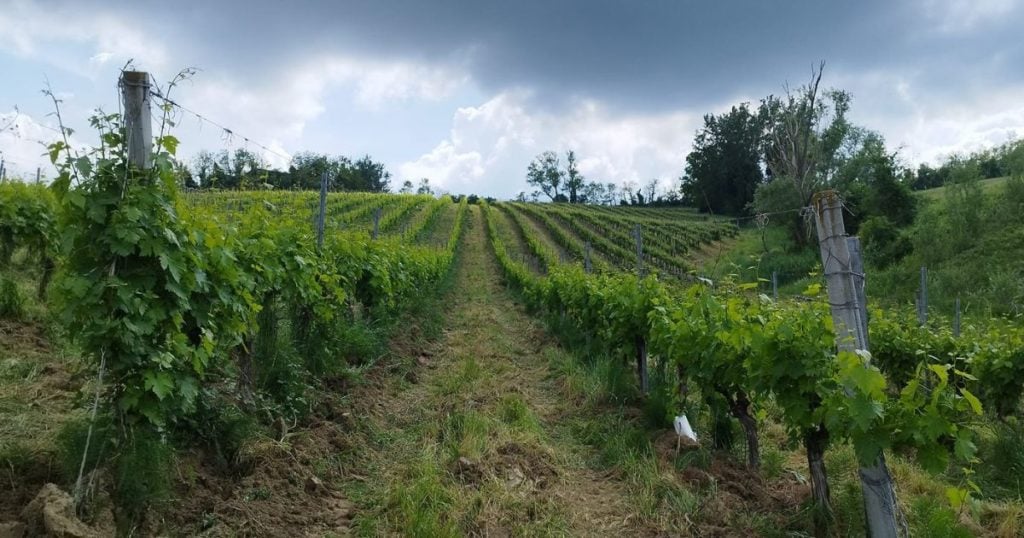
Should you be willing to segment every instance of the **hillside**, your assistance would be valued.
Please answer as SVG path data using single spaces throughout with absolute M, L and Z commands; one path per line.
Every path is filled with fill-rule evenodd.
M 86 501 L 83 521 L 102 534 L 131 521 L 141 535 L 383 535 L 452 536 L 490 534 L 587 535 L 808 535 L 822 524 L 807 507 L 813 497 L 805 450 L 804 395 L 777 367 L 796 364 L 797 382 L 825 392 L 842 381 L 824 301 L 760 301 L 747 292 L 742 274 L 716 282 L 715 290 L 688 284 L 729 266 L 728 254 L 762 245 L 760 236 L 738 231 L 734 223 L 682 209 L 511 203 L 469 205 L 467 198 L 332 192 L 324 200 L 322 245 L 316 192 L 193 192 L 169 203 L 183 220 L 164 223 L 145 244 L 174 240 L 183 245 L 155 258 L 136 255 L 133 264 L 153 263 L 144 273 L 119 272 L 118 283 L 150 289 L 150 305 L 187 296 L 191 313 L 218 308 L 201 347 L 179 351 L 206 360 L 205 370 L 172 358 L 176 391 L 194 381 L 202 386 L 195 409 L 158 406 L 165 438 L 150 437 L 142 411 L 102 409 L 94 440 L 110 455 L 90 454 L 82 445 L 91 420 L 80 396 L 100 388 L 139 384 L 160 403 L 176 397 L 144 370 L 120 370 L 118 386 L 90 382 L 104 367 L 74 326 L 55 324 L 66 307 L 38 289 L 41 252 L 19 235 L 4 273 L 19 307 L 3 311 L 1 352 L 0 462 L 21 480 L 3 483 L 0 522 L 13 521 L 46 482 L 73 492 L 83 453 L 93 470 L 85 475 L 107 496 Z M 940 438 L 904 436 L 888 455 L 910 528 L 918 535 L 1013 535 L 1020 526 L 1019 488 L 986 465 L 976 472 L 985 495 L 973 498 L 977 515 L 962 521 L 941 498 L 966 494 L 957 463 L 926 475 L 917 455 L 923 449 L 947 453 Z M 828 464 L 834 530 L 850 536 L 864 533 L 856 438 L 839 422 L 823 461 Z M 899 386 L 909 369 L 904 358 L 941 344 L 896 313 L 875 319 L 883 345 L 875 359 L 882 368 L 863 371 Z M 944 428 L 963 428 L 987 459 L 1011 434 L 966 423 L 967 402 L 943 385 L 933 390 L 950 405 L 929 418 Z M 1 192 L 42 224 L 60 212 L 73 219 L 78 205 L 55 206 L 43 188 L 6 185 Z M 924 411 L 878 390 L 861 395 L 908 421 Z M 1016 339 L 1016 328 L 967 329 L 963 346 Z M 701 442 L 680 446 L 670 421 L 681 412 L 689 416 Z M 986 405 L 1020 397 L 1016 384 L 978 391 Z M 104 417 L 121 415 L 137 420 L 135 439 L 127 443 Z M 95 271 L 68 281 L 73 261 L 59 256 L 58 288 L 95 278 Z M 144 308 L 138 321 L 108 329 L 121 339 L 150 318 Z M 163 328 L 188 346 L 189 333 L 173 323 Z M 154 275 L 165 275 L 167 296 L 150 287 Z M 815 391 L 814 401 L 844 402 L 847 398 Z M 639 228 L 642 272 L 658 278 L 636 279 Z M 829 410 L 841 418 L 852 412 L 843 404 Z M 78 251 L 99 243 L 82 235 Z M 890 427 L 871 418 L 870 433 Z M 110 402 L 125 396 L 107 388 Z M 185 269 L 202 262 L 203 274 Z

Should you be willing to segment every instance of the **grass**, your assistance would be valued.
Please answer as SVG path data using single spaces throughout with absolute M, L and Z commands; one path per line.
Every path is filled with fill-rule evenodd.
M 75 409 L 74 400 L 79 383 L 72 379 L 74 355 L 65 345 L 52 324 L 47 305 L 36 298 L 36 280 L 27 276 L 33 272 L 23 264 L 23 253 L 17 252 L 2 279 L 15 290 L 4 292 L 17 294 L 21 301 L 17 312 L 9 311 L 0 316 L 0 520 L 15 516 L 42 483 L 61 479 L 57 460 L 58 435 L 64 424 L 81 416 L 82 412 Z
M 780 295 L 791 295 L 801 293 L 812 280 L 807 276 L 820 264 L 819 254 L 811 249 L 802 249 L 797 247 L 785 228 L 778 226 L 770 225 L 762 230 L 755 227 L 742 228 L 736 237 L 704 248 L 697 258 L 698 274 L 714 281 L 729 280 L 736 283 L 760 282 L 760 291 L 771 294 L 771 277 L 773 271 L 777 273 Z
M 979 184 L 985 194 L 996 194 L 1002 186 L 1006 183 L 1009 177 L 1002 177 L 979 180 Z M 944 198 L 946 189 L 945 185 L 915 192 L 916 195 L 929 200 L 940 200 Z
M 493 260 L 489 256 L 479 216 L 475 209 L 463 259 L 458 266 L 456 289 L 446 298 L 445 331 L 439 342 L 425 343 L 430 361 L 417 372 L 415 383 L 395 382 L 379 400 L 383 408 L 365 414 L 358 428 L 365 441 L 346 464 L 375 476 L 375 480 L 347 480 L 339 485 L 361 508 L 354 523 L 358 535 L 397 533 L 424 536 L 479 534 L 552 535 L 599 534 L 630 529 L 629 535 L 651 527 L 668 531 L 696 506 L 696 497 L 673 478 L 662 475 L 645 430 L 629 421 L 620 409 L 603 407 L 620 399 L 622 370 L 601 362 L 572 376 L 552 375 L 551 364 L 574 369 L 578 359 L 559 347 L 502 289 Z M 579 408 L 566 382 L 579 386 L 578 396 L 587 397 L 597 408 Z

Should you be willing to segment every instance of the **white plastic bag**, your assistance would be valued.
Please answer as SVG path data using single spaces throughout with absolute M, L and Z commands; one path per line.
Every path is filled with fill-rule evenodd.
M 685 415 L 675 416 L 674 423 L 674 427 L 678 436 L 688 439 L 695 443 L 698 442 L 697 437 Z

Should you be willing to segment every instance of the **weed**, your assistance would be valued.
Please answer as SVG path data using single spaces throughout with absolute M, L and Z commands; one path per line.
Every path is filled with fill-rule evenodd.
M 271 499 L 272 493 L 270 489 L 263 487 L 257 487 L 255 488 L 251 488 L 244 494 L 243 499 L 247 502 L 266 500 Z
M 979 445 L 979 459 L 986 464 L 977 467 L 977 479 L 985 495 L 996 498 L 1017 499 L 1024 497 L 1024 452 L 1020 451 L 1024 443 L 1024 427 L 1015 421 L 995 424 L 992 436 L 983 437 Z
M 939 500 L 926 497 L 919 497 L 913 501 L 911 509 L 908 515 L 908 522 L 911 528 L 911 536 L 927 536 L 931 538 L 968 538 L 972 536 L 971 531 L 959 523 L 957 513 L 944 504 Z
M 503 422 L 514 429 L 521 431 L 540 432 L 540 424 L 521 395 L 516 394 L 506 396 L 501 399 L 498 405 L 498 415 Z
M 15 281 L 6 275 L 0 273 L 0 317 L 11 319 L 21 319 L 25 313 L 25 304 L 26 300 Z

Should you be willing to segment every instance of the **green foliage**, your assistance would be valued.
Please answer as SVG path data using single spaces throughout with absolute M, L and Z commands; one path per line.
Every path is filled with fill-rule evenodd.
M 939 473 L 953 460 L 968 466 L 975 462 L 975 424 L 983 408 L 974 376 L 962 370 L 956 358 L 947 356 L 929 360 L 924 352 L 891 352 L 884 365 L 900 363 L 907 374 L 894 384 L 862 354 L 837 353 L 828 304 L 820 300 L 803 303 L 776 303 L 766 298 L 746 295 L 726 286 L 715 291 L 697 285 L 683 291 L 652 278 L 639 279 L 629 274 L 586 274 L 579 266 L 553 265 L 542 278 L 509 256 L 491 217 L 487 219 L 489 235 L 500 266 L 509 282 L 520 288 L 533 307 L 548 314 L 554 326 L 565 327 L 601 348 L 630 356 L 634 342 L 646 341 L 650 355 L 682 371 L 683 381 L 699 388 L 705 408 L 730 413 L 746 425 L 749 440 L 756 440 L 757 404 L 771 402 L 794 442 L 802 442 L 818 456 L 828 444 L 849 442 L 861 463 L 872 464 L 884 449 L 912 453 L 925 468 Z M 679 401 L 677 409 L 697 417 L 701 411 Z M 732 427 L 719 419 L 716 430 L 731 435 Z M 882 342 L 882 350 L 901 347 Z M 896 333 L 882 331 L 881 338 L 891 338 Z M 493 210 L 483 205 L 485 218 Z M 1013 347 L 1003 334 L 1000 340 Z
M 125 432 L 115 425 L 109 415 L 101 414 L 92 426 L 85 420 L 76 420 L 66 423 L 57 438 L 58 458 L 64 475 L 69 482 L 74 482 L 84 461 L 85 478 L 96 469 L 107 469 L 118 528 L 122 533 L 137 525 L 149 507 L 169 499 L 172 491 L 171 481 L 174 461 L 173 448 L 159 435 L 147 428 L 134 428 Z
M 39 271 L 39 278 L 37 295 L 41 300 L 44 296 L 55 269 L 58 246 L 56 215 L 56 201 L 52 192 L 42 185 L 31 185 L 15 182 L 0 183 L 0 268 L 9 265 L 16 249 L 24 248 L 29 262 Z
M 125 532 L 136 526 L 145 514 L 148 508 L 169 499 L 172 492 L 172 478 L 174 459 L 172 447 L 154 433 L 144 430 L 138 430 L 119 447 L 113 470 L 115 515 L 120 531 Z
M 742 103 L 729 111 L 718 116 L 708 114 L 704 116 L 704 126 L 698 130 L 694 142 L 694 150 L 686 157 L 686 174 L 683 181 L 682 190 L 684 201 L 689 205 L 717 214 L 740 215 L 748 212 L 748 204 L 753 201 L 754 193 L 763 180 L 760 164 L 761 158 L 763 122 L 757 113 L 750 110 L 747 103 Z
M 88 442 L 88 453 L 86 448 L 90 425 L 87 420 L 70 420 L 62 426 L 56 440 L 58 460 L 60 470 L 66 481 L 72 482 L 76 480 L 84 458 L 85 462 L 84 469 L 87 473 L 101 467 L 105 468 L 108 463 L 116 459 L 117 436 L 109 415 L 101 414 L 92 426 L 92 435 Z
M 1020 499 L 1024 493 L 1024 453 L 1019 448 L 1024 445 L 1024 430 L 1019 421 L 1008 421 L 995 424 L 991 436 L 983 437 L 979 442 L 978 458 L 986 464 L 977 468 L 977 480 L 986 496 L 1005 499 Z
M 0 318 L 19 319 L 25 314 L 25 298 L 14 280 L 5 274 L 0 273 Z
M 246 467 L 239 454 L 258 426 L 248 413 L 255 405 L 274 420 L 299 418 L 309 412 L 317 397 L 319 385 L 374 356 L 381 344 L 374 321 L 393 316 L 446 274 L 455 255 L 467 206 L 465 199 L 459 204 L 447 242 L 438 248 L 410 245 L 394 234 L 374 241 L 363 230 L 327 233 L 321 248 L 309 223 L 313 198 L 299 193 L 222 193 L 180 198 L 177 189 L 182 175 L 172 155 L 178 140 L 167 136 L 157 139 L 152 169 L 140 170 L 128 164 L 120 117 L 102 114 L 92 119 L 103 144 L 87 157 L 73 157 L 60 142 L 51 146 L 51 155 L 60 173 L 55 183 L 60 205 L 60 243 L 63 268 L 59 282 L 59 317 L 82 352 L 90 374 L 102 375 L 100 412 L 86 465 L 109 470 L 122 527 L 135 524 L 148 506 L 167 497 L 172 449 L 167 440 L 203 445 L 223 468 L 236 473 Z M 386 233 L 421 205 L 435 202 L 422 197 L 368 195 L 348 195 L 338 206 L 353 207 L 328 225 L 331 231 L 382 206 L 389 210 L 381 226 Z M 84 450 L 86 426 L 74 427 L 65 437 L 69 463 Z M 433 208 L 417 229 L 432 222 Z
M 795 211 L 791 214 L 785 213 L 797 208 L 802 207 L 807 203 L 791 181 L 773 180 L 758 187 L 754 195 L 753 207 L 756 213 L 781 213 L 773 218 L 773 222 L 784 226 L 788 231 L 790 236 L 797 245 L 803 245 L 807 243 L 806 234 L 803 227 L 802 219 Z
M 51 192 L 44 186 L 9 181 L 0 184 L 0 267 L 9 264 L 15 249 L 19 247 L 26 247 L 31 254 L 41 259 L 53 256 L 56 236 L 56 202 Z
M 911 535 L 944 538 L 968 538 L 974 535 L 969 529 L 960 524 L 957 512 L 935 499 L 927 497 L 920 497 L 913 502 L 908 519 Z
M 994 192 L 984 193 L 976 181 L 966 178 L 963 183 L 946 185 L 943 197 L 928 201 L 923 205 L 911 227 L 897 237 L 894 244 L 897 251 L 902 251 L 905 236 L 914 248 L 898 262 L 885 264 L 883 270 L 871 272 L 872 296 L 887 298 L 894 302 L 911 302 L 918 285 L 918 271 L 921 266 L 928 267 L 929 306 L 932 313 L 952 313 L 955 299 L 960 298 L 965 313 L 974 316 L 999 316 L 1012 317 L 1024 313 L 1024 267 L 1020 263 L 1024 239 L 1024 179 L 1009 178 Z M 878 262 L 876 254 L 865 245 L 865 254 L 870 261 Z
M 913 246 L 908 236 L 904 233 L 887 218 L 883 216 L 873 216 L 866 219 L 861 225 L 859 235 L 862 240 L 862 247 L 866 261 L 875 267 L 884 268 L 897 263 L 912 252 Z
M 532 186 L 539 189 L 552 201 L 559 201 L 558 199 L 561 195 L 560 190 L 563 186 L 565 174 L 560 168 L 558 156 L 554 152 L 546 151 L 535 158 L 530 164 L 527 171 L 527 183 Z
M 116 115 L 96 119 L 104 145 L 94 163 L 83 160 L 59 162 L 60 175 L 55 183 L 62 189 L 63 239 L 66 267 L 59 284 L 62 322 L 76 328 L 74 337 L 93 364 L 107 370 L 106 397 L 128 425 L 146 423 L 158 429 L 194 409 L 201 379 L 218 356 L 238 343 L 237 329 L 243 322 L 248 306 L 244 281 L 231 266 L 232 254 L 229 249 L 213 249 L 203 234 L 190 230 L 178 213 L 171 156 L 165 152 L 157 153 L 153 170 L 141 171 L 130 167 L 121 148 L 120 128 Z M 70 186 L 73 174 L 78 180 Z
M 246 446 L 260 431 L 255 419 L 222 395 L 210 395 L 203 399 L 196 412 L 188 418 L 189 425 L 186 442 L 197 442 L 211 453 L 213 461 L 225 472 L 243 474 L 249 471 L 252 462 L 244 460 L 243 452 Z
M 308 152 L 301 152 L 293 156 L 287 171 L 272 170 L 261 156 L 245 148 L 239 148 L 231 152 L 223 150 L 217 153 L 202 151 L 194 158 L 191 167 L 186 173 L 191 183 L 188 187 L 208 189 L 277 189 L 292 190 L 296 189 L 319 190 L 323 173 L 328 175 L 329 187 L 331 191 L 386 192 L 390 189 L 390 173 L 386 171 L 383 164 L 372 160 L 368 155 L 356 160 L 343 156 L 333 156 Z

